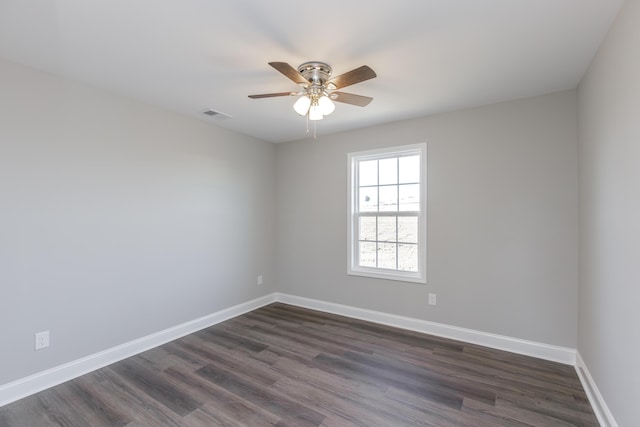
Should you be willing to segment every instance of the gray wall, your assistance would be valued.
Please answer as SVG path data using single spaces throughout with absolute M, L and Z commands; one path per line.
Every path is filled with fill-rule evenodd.
M 640 43 L 640 1 L 626 2 L 579 88 L 580 246 L 579 333 L 578 349 L 604 398 L 620 426 L 637 426 L 640 415 L 638 404 L 640 396 L 640 369 L 638 365 L 640 346 L 638 331 L 640 324 L 640 186 L 640 57 L 638 50 Z
M 578 243 L 577 182 L 577 133 L 575 92 L 571 91 L 474 109 L 390 124 L 329 136 L 322 136 L 322 122 L 318 123 L 318 138 L 277 145 L 278 290 L 282 292 L 546 343 L 575 348 L 577 339 L 577 247 Z M 428 144 L 428 285 L 347 276 L 347 152 L 390 146 L 423 142 Z M 438 293 L 438 306 L 428 306 L 428 292 Z
M 0 61 L 0 352 L 0 384 L 52 367 L 270 293 L 274 291 L 275 191 L 275 146 L 136 102 Z M 51 348 L 34 353 L 34 332 L 51 330 Z M 264 274 L 265 285 L 256 286 L 256 275 Z

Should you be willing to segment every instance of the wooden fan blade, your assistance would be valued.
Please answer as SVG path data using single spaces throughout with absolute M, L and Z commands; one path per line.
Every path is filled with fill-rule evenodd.
M 269 62 L 269 64 L 278 71 L 293 81 L 298 84 L 304 85 L 308 85 L 309 81 L 302 76 L 297 70 L 287 63 L 283 62 Z
M 337 90 L 338 89 L 374 78 L 378 75 L 368 66 L 365 65 L 335 77 L 329 80 L 329 84 L 333 84 Z
M 278 93 L 261 94 L 253 95 L 249 95 L 248 97 L 252 99 L 256 99 L 273 97 L 288 96 L 294 95 L 297 93 L 293 92 L 282 92 Z
M 345 103 L 362 107 L 367 106 L 374 98 L 364 96 L 347 93 L 341 92 L 333 92 L 330 94 L 330 98 L 335 101 Z

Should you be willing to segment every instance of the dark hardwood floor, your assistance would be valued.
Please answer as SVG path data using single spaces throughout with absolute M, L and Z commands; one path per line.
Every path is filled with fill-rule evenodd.
M 322 426 L 598 426 L 597 422 L 573 367 L 380 325 L 276 303 L 193 334 L 0 408 L 0 426 Z

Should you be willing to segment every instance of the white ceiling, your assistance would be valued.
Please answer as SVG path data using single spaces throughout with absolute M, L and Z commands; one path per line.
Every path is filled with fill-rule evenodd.
M 334 114 L 317 123 L 318 134 L 323 134 L 573 88 L 577 86 L 620 7 L 623 0 L 326 0 L 319 2 L 272 0 L 0 0 L 0 58 L 80 81 L 268 141 L 277 142 L 306 138 L 306 121 L 291 109 L 295 99 L 288 97 L 251 100 L 246 95 L 297 90 L 296 85 L 266 64 L 270 61 L 284 61 L 295 67 L 309 59 L 330 63 L 336 76 L 364 64 L 373 68 L 379 77 L 344 89 L 348 92 L 374 97 L 374 101 L 364 108 L 338 103 Z M 201 113 L 210 108 L 233 116 L 228 120 L 209 118 Z

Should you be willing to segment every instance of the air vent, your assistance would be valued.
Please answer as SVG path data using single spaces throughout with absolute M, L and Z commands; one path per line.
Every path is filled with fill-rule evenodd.
M 203 114 L 208 115 L 206 116 L 212 117 L 218 119 L 226 119 L 231 118 L 231 116 L 222 112 L 210 109 L 203 111 Z

